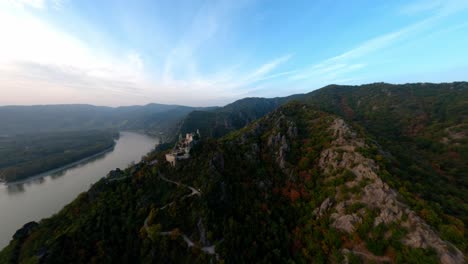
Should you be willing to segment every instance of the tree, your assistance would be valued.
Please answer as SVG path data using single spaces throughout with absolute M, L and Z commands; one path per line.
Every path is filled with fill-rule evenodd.
M 150 240 L 154 243 L 158 241 L 160 241 L 159 240 L 161 236 L 161 230 L 162 228 L 160 224 L 156 224 L 154 225 L 148 226 L 147 231 L 148 236 Z

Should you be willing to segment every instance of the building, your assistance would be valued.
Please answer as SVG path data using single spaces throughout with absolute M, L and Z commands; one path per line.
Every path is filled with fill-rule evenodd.
M 165 155 L 166 161 L 170 163 L 173 166 L 175 166 L 176 162 L 176 156 L 174 154 L 170 153 Z
M 172 166 L 176 166 L 177 161 L 184 160 L 190 158 L 190 151 L 193 145 L 199 140 L 200 136 L 200 134 L 198 129 L 196 133 L 187 133 L 184 139 L 181 134 L 179 137 L 179 140 L 171 152 L 166 154 L 165 157 L 167 162 L 169 162 Z

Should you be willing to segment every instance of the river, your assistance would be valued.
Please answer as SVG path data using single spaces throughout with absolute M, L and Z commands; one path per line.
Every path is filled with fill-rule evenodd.
M 80 193 L 89 189 L 90 185 L 96 182 L 107 174 L 111 170 L 117 168 L 126 168 L 130 163 L 139 161 L 141 157 L 153 149 L 158 142 L 157 139 L 146 135 L 132 132 L 121 132 L 115 146 L 112 150 L 101 155 L 61 170 L 55 170 L 49 173 L 44 173 L 37 177 L 34 177 L 29 180 L 7 185 L 3 184 L 0 185 L 0 250 L 8 244 L 16 230 L 22 227 L 22 225 L 30 221 L 37 221 L 43 218 L 48 217 L 57 212 L 76 197 Z

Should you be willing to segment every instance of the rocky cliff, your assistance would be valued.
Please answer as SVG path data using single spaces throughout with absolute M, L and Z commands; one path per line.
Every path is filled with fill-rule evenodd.
M 347 233 L 354 233 L 358 226 L 362 225 L 363 219 L 371 217 L 370 222 L 375 229 L 380 225 L 388 226 L 393 225 L 393 229 L 398 228 L 406 230 L 406 235 L 401 240 L 405 245 L 415 248 L 432 248 L 437 252 L 441 263 L 464 263 L 464 257 L 462 252 L 448 242 L 442 240 L 435 231 L 401 201 L 397 192 L 389 187 L 379 176 L 380 171 L 379 167 L 374 160 L 364 157 L 358 149 L 368 147 L 362 138 L 357 136 L 342 119 L 336 118 L 330 128 L 334 137 L 330 147 L 324 150 L 321 154 L 319 165 L 328 181 L 342 177 L 347 173 L 340 174 L 336 172 L 347 171 L 351 177 L 346 178 L 343 185 L 337 186 L 335 196 L 327 197 L 316 211 L 318 217 L 322 217 L 327 211 L 331 212 L 332 226 Z M 379 260 L 376 256 L 372 255 L 362 244 L 354 244 L 348 251 L 369 260 Z M 392 236 L 392 231 L 387 231 L 383 238 Z M 383 258 L 382 260 L 391 260 Z

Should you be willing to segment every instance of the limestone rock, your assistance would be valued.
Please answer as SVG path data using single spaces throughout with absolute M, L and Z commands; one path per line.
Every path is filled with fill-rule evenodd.
M 348 233 L 352 233 L 355 229 L 356 225 L 357 224 L 362 222 L 362 219 L 356 214 L 353 214 L 349 215 L 335 216 L 337 217 L 333 223 L 332 226 L 336 228 L 337 229 L 344 231 Z M 332 217 L 333 219 L 333 214 Z
M 364 140 L 357 137 L 356 133 L 352 131 L 342 119 L 336 118 L 330 128 L 335 138 L 330 147 L 322 151 L 318 164 L 324 173 L 332 177 L 340 177 L 340 175 L 329 175 L 335 171 L 350 170 L 356 175 L 355 179 L 344 183 L 348 187 L 361 186 L 363 179 L 367 181 L 358 195 L 348 196 L 347 200 L 339 200 L 340 191 L 338 186 L 335 197 L 336 203 L 334 207 L 327 198 L 316 211 L 316 215 L 320 215 L 327 210 L 334 209 L 335 213 L 331 215 L 333 227 L 348 233 L 355 231 L 356 225 L 361 223 L 366 210 L 360 210 L 356 213 L 348 214 L 345 209 L 355 203 L 360 203 L 371 209 L 377 210 L 379 214 L 374 220 L 374 225 L 400 223 L 401 227 L 410 230 L 402 242 L 408 246 L 418 248 L 433 248 L 438 254 L 441 263 L 449 264 L 464 263 L 464 256 L 462 252 L 449 243 L 442 240 L 436 232 L 403 203 L 398 200 L 398 194 L 378 177 L 379 168 L 375 161 L 365 157 L 355 150 L 360 147 L 366 147 Z M 401 223 L 404 214 L 408 220 Z
M 314 210 L 314 214 L 319 218 L 322 217 L 333 204 L 333 200 L 329 197 L 325 199 L 319 207 Z

